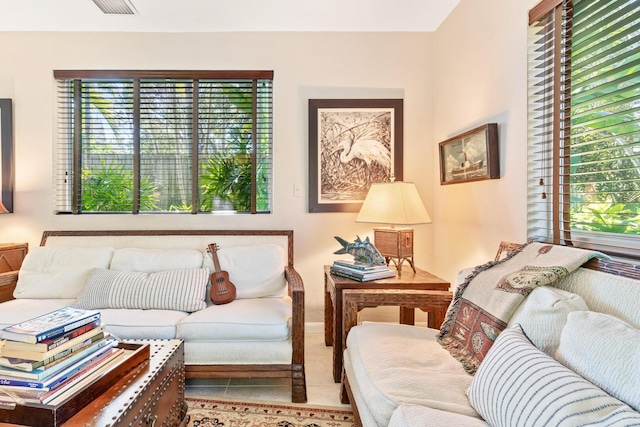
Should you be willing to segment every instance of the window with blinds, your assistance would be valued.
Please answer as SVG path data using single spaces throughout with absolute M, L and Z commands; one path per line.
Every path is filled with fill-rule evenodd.
M 100 213 L 201 212 L 267 213 L 271 211 L 273 170 L 272 151 L 272 71 L 78 71 L 54 70 L 58 91 L 58 135 L 55 172 L 55 210 L 59 213 Z
M 530 11 L 529 52 L 529 146 L 528 219 L 529 236 L 537 240 L 597 249 L 612 254 L 640 256 L 640 1 L 580 0 L 546 1 Z

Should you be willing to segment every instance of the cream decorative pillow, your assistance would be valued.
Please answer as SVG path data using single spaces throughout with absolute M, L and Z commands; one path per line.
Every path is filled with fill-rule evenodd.
M 259 245 L 220 248 L 216 251 L 221 269 L 229 273 L 229 280 L 236 286 L 236 299 L 267 297 L 280 297 L 286 295 L 286 283 L 284 277 L 284 267 L 288 264 L 284 248 L 274 244 L 261 244 Z M 205 253 L 204 266 L 213 272 L 214 267 L 211 255 Z
M 31 249 L 25 258 L 21 267 L 17 284 L 13 296 L 17 299 L 25 298 L 42 299 L 76 298 L 81 291 L 90 273 L 93 268 L 109 268 L 114 251 L 113 247 L 54 247 L 42 246 Z
M 192 312 L 206 308 L 205 294 L 209 277 L 209 270 L 202 268 L 197 269 L 173 270 L 152 273 L 98 269 L 93 269 L 84 289 L 77 299 L 76 306 L 87 309 L 117 308 L 128 309 L 151 309 L 174 310 Z
M 567 316 L 570 312 L 590 310 L 581 296 L 549 286 L 543 286 L 533 290 L 527 298 L 522 302 L 509 321 L 508 326 L 520 324 L 525 334 L 538 349 L 553 357 L 560 342 L 560 338 L 563 328 L 567 321 Z
M 196 250 L 182 249 L 163 249 L 141 248 L 120 248 L 115 250 L 111 264 L 109 268 L 115 270 L 146 272 L 150 273 L 169 270 L 201 268 L 203 261 L 203 256 L 201 252 Z
M 522 332 L 521 327 L 517 326 L 503 330 L 479 367 L 467 393 L 470 403 L 477 412 L 493 427 L 528 427 L 547 426 L 570 427 L 581 425 L 626 426 L 640 424 L 640 414 L 624 403 L 609 395 L 605 392 L 535 347 Z
M 556 353 L 556 359 L 613 396 L 625 402 L 640 412 L 640 339 L 640 330 L 636 329 L 624 322 L 610 315 L 591 311 L 577 311 L 569 314 L 567 323 L 562 332 L 560 343 Z

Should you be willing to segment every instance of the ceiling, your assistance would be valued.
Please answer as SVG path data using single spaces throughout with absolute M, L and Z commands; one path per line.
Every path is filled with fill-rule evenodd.
M 0 31 L 120 31 L 143 32 L 223 32 L 246 31 L 345 31 L 352 32 L 373 31 L 392 32 L 419 31 L 434 31 L 461 0 L 178 0 L 130 0 L 138 13 L 133 15 L 106 15 L 90 0 L 0 0 Z

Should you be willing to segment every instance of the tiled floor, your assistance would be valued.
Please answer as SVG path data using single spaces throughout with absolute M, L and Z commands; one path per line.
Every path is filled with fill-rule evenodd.
M 243 399 L 257 401 L 264 401 L 291 402 L 291 395 L 290 380 L 282 378 L 277 379 L 187 379 L 186 386 L 186 395 L 192 397 L 220 398 L 229 399 Z M 324 335 L 319 333 L 307 333 L 305 337 L 305 360 L 308 404 L 314 405 L 338 407 L 349 407 L 349 405 L 341 405 L 339 397 L 340 385 L 333 382 L 332 373 L 332 348 L 324 345 Z

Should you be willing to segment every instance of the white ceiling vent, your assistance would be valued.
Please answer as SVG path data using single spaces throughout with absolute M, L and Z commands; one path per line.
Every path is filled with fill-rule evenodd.
M 138 13 L 132 3 L 128 0 L 92 0 L 105 14 L 111 14 L 130 15 Z

